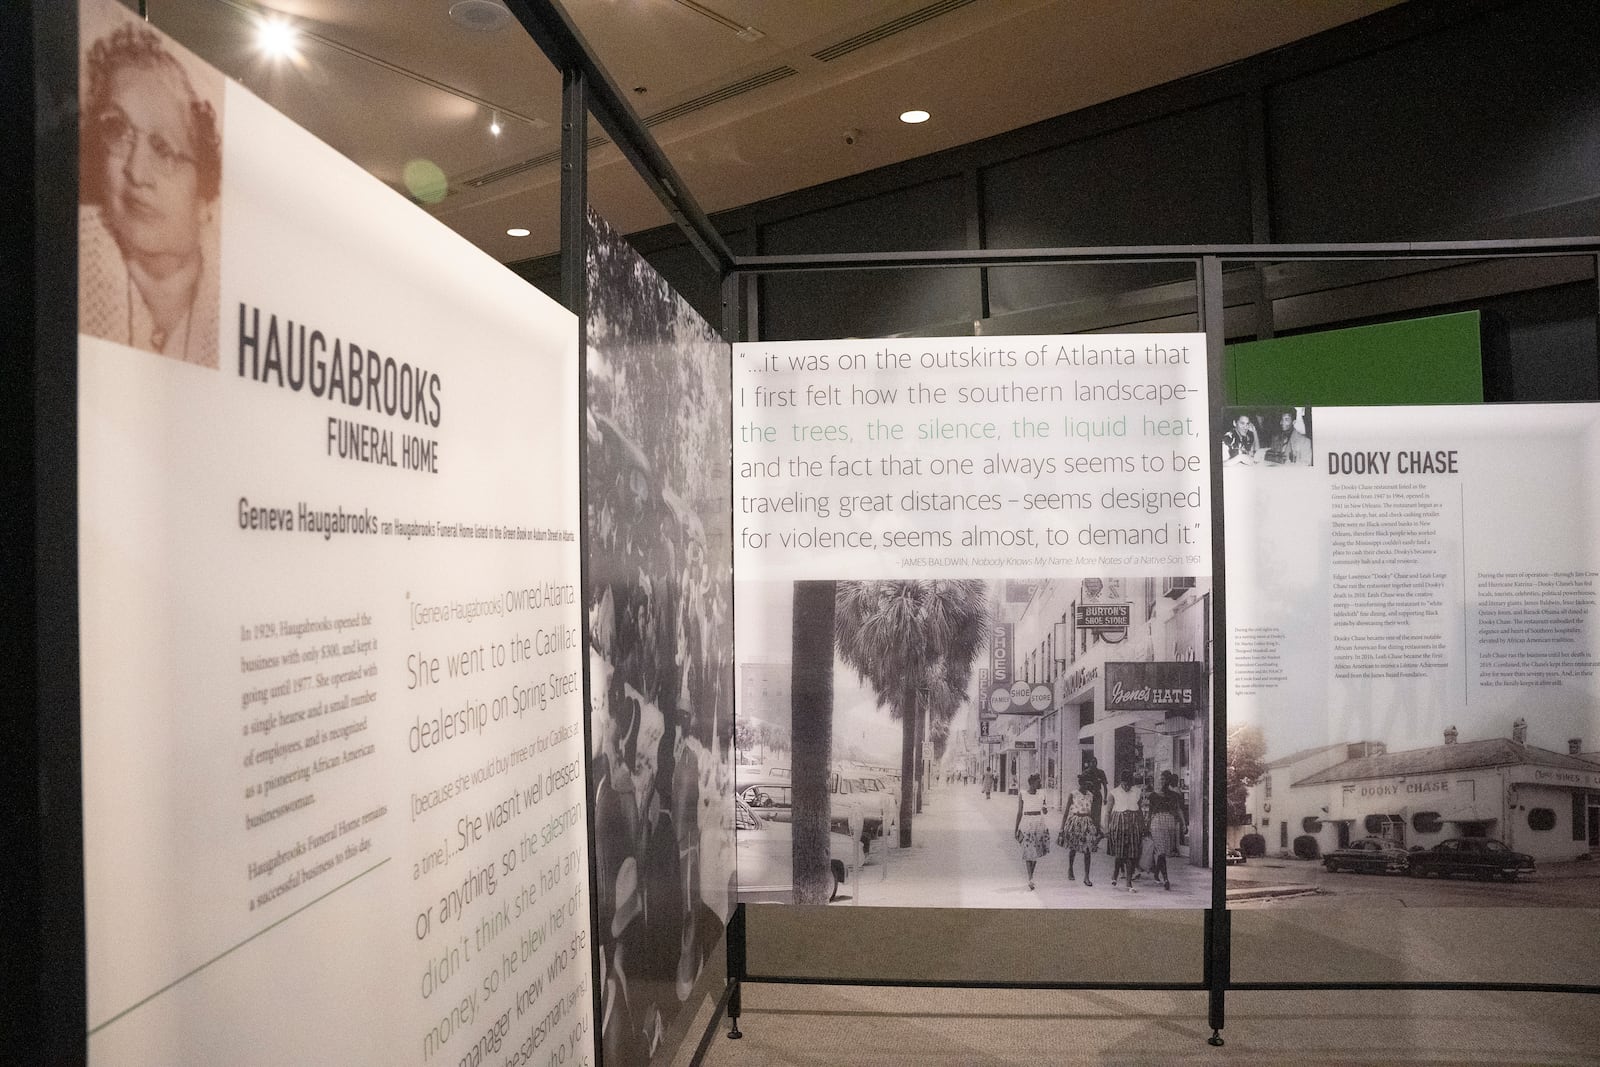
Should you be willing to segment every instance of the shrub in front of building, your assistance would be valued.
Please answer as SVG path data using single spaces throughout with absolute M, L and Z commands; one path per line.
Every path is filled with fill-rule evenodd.
M 1243 836 L 1240 840 L 1239 846 L 1243 854 L 1249 858 L 1259 858 L 1264 856 L 1266 851 L 1266 842 L 1263 835 L 1256 833 L 1251 833 Z
M 1315 837 L 1308 834 L 1296 836 L 1292 846 L 1295 857 L 1304 860 L 1314 860 L 1319 858 L 1320 852 L 1318 841 Z

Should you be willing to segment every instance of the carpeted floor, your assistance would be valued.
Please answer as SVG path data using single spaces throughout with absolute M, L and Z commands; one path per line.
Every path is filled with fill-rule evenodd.
M 1600 1065 L 1600 1006 L 1595 997 L 1575 994 L 1395 992 L 1265 992 L 1229 994 L 1224 1048 L 1209 1047 L 1204 993 L 991 991 L 759 985 L 746 991 L 741 1041 L 727 1040 L 725 1022 L 708 1047 L 704 1067 L 1038 1067 L 1042 1065 L 1254 1065 L 1411 1064 Z
M 725 1019 L 707 1044 L 704 1067 L 1042 1067 L 1046 1065 L 1249 1065 L 1407 1064 L 1600 1065 L 1600 995 L 1519 992 L 1338 990 L 1229 992 L 1222 1048 L 1209 1047 L 1205 992 L 998 990 L 755 983 L 745 985 L 741 1041 L 727 1040 Z M 748 968 L 760 975 L 1027 981 L 1199 981 L 1202 913 L 1100 913 L 755 907 L 749 910 Z M 1233 913 L 1233 976 L 1236 981 L 1516 981 L 1600 985 L 1600 910 L 1457 909 L 1285 910 Z M 709 995 L 696 1012 L 681 1017 L 669 1046 L 682 1039 L 673 1067 L 688 1066 L 715 1004 Z M 720 974 L 707 973 L 702 989 L 720 989 Z

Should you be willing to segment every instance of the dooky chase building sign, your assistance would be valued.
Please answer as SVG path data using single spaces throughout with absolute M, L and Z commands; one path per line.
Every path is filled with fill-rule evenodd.
M 1195 717 L 1201 713 L 1206 695 L 1204 665 L 1198 662 L 1112 662 L 1105 664 L 1104 705 L 1108 713 L 1120 711 L 1159 711 L 1178 716 Z
M 1357 789 L 1357 794 L 1362 797 L 1381 797 L 1450 792 L 1450 783 L 1447 779 L 1434 780 L 1397 782 L 1362 785 Z

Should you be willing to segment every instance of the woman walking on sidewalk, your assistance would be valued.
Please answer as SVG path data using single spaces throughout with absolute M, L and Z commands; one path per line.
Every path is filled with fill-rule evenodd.
M 1044 817 L 1048 812 L 1045 796 L 1040 792 L 1041 776 L 1036 773 L 1029 776 L 1026 791 L 1019 794 L 1019 807 L 1016 822 L 1015 836 L 1021 847 L 1022 857 L 1025 863 L 1030 891 L 1035 888 L 1034 874 L 1037 861 L 1048 854 L 1050 834 Z
M 1167 857 L 1176 853 L 1180 838 L 1180 827 L 1187 822 L 1187 811 L 1181 794 L 1174 788 L 1178 778 L 1171 770 L 1162 772 L 1160 790 L 1149 796 L 1150 832 L 1154 848 L 1153 876 L 1167 891 L 1171 888 Z
M 1090 878 L 1091 856 L 1098 846 L 1101 832 L 1092 815 L 1096 800 L 1094 794 L 1094 783 L 1087 773 L 1078 778 L 1078 791 L 1067 795 L 1062 821 L 1057 843 L 1068 850 L 1068 880 L 1075 880 L 1074 868 L 1076 854 L 1081 851 L 1083 855 L 1083 885 L 1093 887 Z
M 1138 892 L 1132 885 L 1142 836 L 1138 791 L 1133 787 L 1132 771 L 1125 769 L 1117 775 L 1117 784 L 1110 792 L 1107 801 L 1108 820 L 1107 849 L 1113 860 L 1112 888 L 1116 888 L 1116 880 L 1119 873 L 1126 872 L 1128 892 Z

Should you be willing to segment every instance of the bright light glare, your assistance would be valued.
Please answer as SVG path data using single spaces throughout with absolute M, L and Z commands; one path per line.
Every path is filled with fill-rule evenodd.
M 259 24 L 257 36 L 257 47 L 264 53 L 275 58 L 293 58 L 299 34 L 288 22 L 280 18 L 267 18 Z
M 498 120 L 499 119 L 493 119 L 489 128 L 492 135 L 498 137 L 502 131 L 502 127 Z
M 930 117 L 930 113 L 924 110 L 917 109 L 903 112 L 899 117 L 901 121 L 910 124 L 916 124 L 928 121 Z
M 530 236 L 531 230 L 521 227 L 513 227 L 506 230 L 507 235 L 513 237 L 525 237 Z

